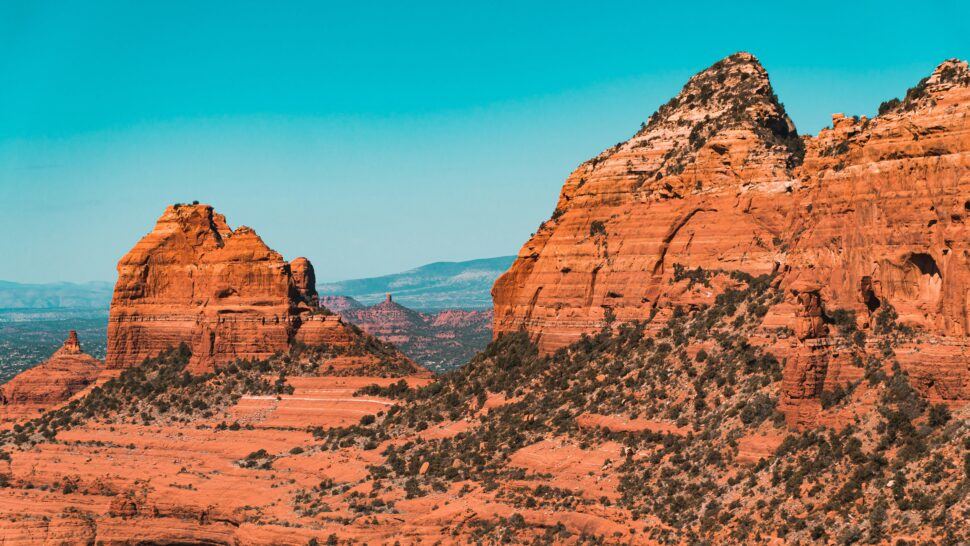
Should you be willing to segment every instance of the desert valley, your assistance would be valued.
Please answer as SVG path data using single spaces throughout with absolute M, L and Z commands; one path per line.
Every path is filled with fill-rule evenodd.
M 0 385 L 0 544 L 970 544 L 970 70 L 964 60 L 945 60 L 872 118 L 834 114 L 831 126 L 812 136 L 799 135 L 757 58 L 737 52 L 696 74 L 628 139 L 584 162 L 567 177 L 554 208 L 492 287 L 492 308 L 403 307 L 393 293 L 362 303 L 347 293 L 321 295 L 311 261 L 278 253 L 249 226 L 232 227 L 216 203 L 168 204 L 152 229 L 118 262 L 102 356 L 79 322 L 49 358 Z

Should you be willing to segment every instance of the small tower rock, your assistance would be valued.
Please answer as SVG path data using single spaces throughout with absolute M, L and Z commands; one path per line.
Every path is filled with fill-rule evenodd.
M 74 354 L 78 354 L 82 353 L 77 334 L 75 330 L 70 330 L 67 338 L 62 346 L 61 350 L 66 353 Z
M 290 269 L 294 287 L 299 295 L 304 301 L 316 303 L 317 297 L 315 274 L 314 269 L 310 261 L 304 257 L 298 257 L 290 262 Z

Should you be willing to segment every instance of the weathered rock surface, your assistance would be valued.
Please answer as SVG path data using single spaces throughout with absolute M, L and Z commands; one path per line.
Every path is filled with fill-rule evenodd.
M 780 251 L 776 238 L 788 227 L 783 198 L 791 186 L 792 170 L 801 146 L 793 126 L 772 92 L 766 72 L 753 56 L 739 52 L 693 77 L 677 97 L 659 109 L 635 136 L 582 164 L 566 181 L 552 218 L 526 243 L 510 270 L 497 280 L 492 292 L 495 302 L 495 335 L 526 327 L 543 349 L 550 352 L 577 339 L 581 333 L 600 329 L 609 313 L 621 320 L 644 319 L 666 291 L 677 264 L 687 267 L 735 269 L 764 274 L 777 267 Z
M 0 387 L 0 421 L 15 421 L 35 417 L 41 412 L 64 403 L 93 383 L 104 368 L 103 363 L 82 351 L 76 332 L 71 330 L 62 347 L 53 354 L 50 359 L 18 375 L 12 380 Z
M 303 257 L 299 257 L 290 262 L 290 272 L 297 295 L 305 301 L 312 304 L 317 304 L 318 298 L 316 287 L 316 279 L 313 267 L 309 260 Z
M 698 292 L 684 289 L 683 273 L 698 267 L 708 270 L 738 270 L 755 275 L 777 271 L 788 300 L 771 312 L 774 326 L 792 329 L 795 343 L 778 345 L 779 356 L 788 357 L 783 403 L 789 416 L 809 414 L 821 390 L 854 374 L 839 374 L 848 352 L 833 349 L 829 332 L 835 310 L 852 311 L 873 344 L 879 339 L 874 317 L 879 310 L 896 309 L 900 322 L 917 330 L 914 355 L 899 358 L 923 393 L 931 399 L 958 403 L 970 399 L 969 343 L 970 327 L 970 151 L 970 73 L 965 62 L 949 60 L 874 119 L 833 116 L 833 126 L 814 137 L 799 138 L 772 90 L 766 73 L 754 57 L 738 52 L 693 77 L 677 97 L 659 109 L 635 136 L 584 163 L 567 179 L 553 215 L 523 247 L 515 264 L 494 284 L 495 335 L 525 328 L 547 353 L 603 327 L 609 321 L 644 320 L 671 307 L 698 303 Z M 790 418 L 795 425 L 812 424 L 811 416 Z M 933 358 L 920 351 L 933 346 Z
M 920 392 L 934 402 L 962 403 L 970 399 L 970 368 L 966 365 L 970 347 L 968 314 L 970 303 L 970 233 L 965 224 L 970 213 L 970 73 L 965 62 L 946 61 L 908 93 L 903 102 L 872 119 L 833 116 L 833 127 L 808 140 L 805 163 L 799 172 L 802 187 L 793 195 L 799 215 L 797 229 L 787 237 L 792 250 L 787 255 L 783 284 L 800 303 L 801 314 L 826 315 L 840 309 L 851 311 L 867 334 L 889 335 L 878 316 L 882 313 L 898 314 L 899 322 L 916 330 L 910 352 L 902 352 L 898 358 Z M 807 331 L 808 342 L 791 358 L 790 369 L 814 368 L 828 387 L 834 383 L 846 351 L 831 350 L 826 343 L 827 331 Z M 807 389 L 786 389 L 788 405 L 797 408 Z M 809 425 L 815 421 L 802 417 L 792 422 Z
M 118 264 L 119 275 L 111 306 L 108 333 L 107 367 L 112 369 L 129 367 L 170 347 L 186 342 L 193 353 L 192 371 L 203 371 L 239 359 L 263 359 L 279 351 L 286 351 L 294 340 L 310 344 L 348 344 L 358 336 L 336 316 L 329 315 L 316 307 L 315 277 L 311 263 L 303 257 L 287 263 L 280 254 L 270 249 L 252 229 L 244 226 L 231 230 L 223 217 L 207 205 L 174 205 L 168 207 L 155 226 Z

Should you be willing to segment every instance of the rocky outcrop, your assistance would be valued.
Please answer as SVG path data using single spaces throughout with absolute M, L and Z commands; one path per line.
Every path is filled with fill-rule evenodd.
M 523 247 L 515 264 L 494 284 L 495 335 L 525 328 L 547 353 L 603 327 L 610 320 L 642 320 L 673 306 L 697 304 L 698 293 L 685 288 L 690 270 L 738 270 L 752 274 L 779 272 L 787 300 L 772 312 L 774 324 L 792 329 L 795 344 L 779 352 L 788 362 L 783 396 L 791 414 L 808 413 L 797 401 L 815 400 L 826 386 L 854 374 L 837 372 L 848 352 L 833 349 L 831 326 L 836 310 L 855 317 L 873 344 L 880 333 L 876 314 L 892 310 L 901 325 L 916 329 L 918 339 L 911 355 L 899 354 L 903 366 L 928 398 L 956 403 L 970 399 L 970 372 L 966 365 L 970 332 L 970 122 L 970 73 L 965 62 L 946 61 L 901 100 L 885 103 L 876 119 L 833 116 L 833 126 L 814 137 L 799 138 L 772 90 L 765 71 L 753 56 L 738 52 L 694 76 L 674 99 L 660 108 L 634 136 L 584 163 L 567 179 L 553 215 Z M 932 360 L 922 352 L 928 345 L 934 347 Z
M 833 116 L 833 127 L 808 140 L 805 164 L 799 172 L 802 186 L 794 195 L 800 215 L 799 230 L 791 234 L 783 284 L 793 296 L 804 300 L 810 289 L 813 300 L 800 302 L 801 313 L 822 314 L 849 311 L 874 342 L 881 335 L 891 335 L 889 319 L 915 331 L 912 342 L 897 351 L 899 360 L 916 387 L 931 401 L 961 404 L 970 398 L 970 370 L 966 363 L 970 348 L 970 230 L 966 227 L 970 214 L 970 73 L 965 62 L 947 61 L 907 93 L 903 100 L 884 103 L 881 114 L 873 119 Z M 823 331 L 800 348 L 790 363 L 795 368 L 810 360 L 830 372 L 822 374 L 828 386 L 835 382 L 833 370 L 846 368 L 835 364 L 846 352 L 828 348 Z M 788 401 L 799 400 L 798 392 L 786 389 Z M 814 425 L 814 419 L 798 418 L 795 424 Z
M 493 289 L 496 335 L 526 327 L 546 352 L 573 342 L 582 333 L 600 329 L 609 315 L 621 320 L 643 319 L 663 296 L 674 273 L 674 266 L 737 269 L 756 274 L 770 272 L 778 266 L 789 213 L 785 198 L 792 189 L 792 171 L 801 158 L 802 143 L 773 92 L 764 69 L 753 56 L 739 52 L 691 78 L 680 94 L 658 110 L 634 137 L 607 150 L 579 166 L 566 181 L 551 219 L 524 245 L 511 269 L 498 279 Z
M 303 257 L 287 263 L 280 254 L 269 248 L 253 230 L 244 225 L 232 231 L 222 215 L 214 212 L 210 205 L 170 205 L 150 233 L 141 239 L 118 264 L 119 277 L 115 287 L 110 313 L 106 364 L 110 368 L 123 368 L 133 365 L 170 347 L 185 343 L 192 349 L 192 371 L 203 371 L 237 359 L 262 359 L 286 349 L 295 340 L 310 344 L 350 344 L 358 335 L 335 317 L 316 307 L 315 277 L 311 263 Z
M 881 302 L 889 302 L 904 322 L 941 335 L 967 336 L 970 332 L 967 316 L 970 281 L 970 233 L 966 225 L 970 211 L 970 74 L 965 63 L 948 61 L 911 91 L 906 100 L 873 119 L 833 116 L 833 126 L 809 141 L 803 176 L 804 188 L 797 197 L 806 209 L 803 231 L 793 238 L 788 283 L 817 284 L 824 301 L 867 317 L 878 310 Z
M 336 313 L 341 313 L 348 310 L 361 309 L 365 307 L 365 306 L 355 299 L 347 296 L 320 296 L 319 299 L 320 305 Z
M 21 373 L 0 388 L 0 421 L 15 421 L 36 416 L 41 412 L 64 403 L 93 383 L 104 368 L 103 363 L 82 351 L 76 332 L 72 330 L 62 346 L 46 361 Z
M 349 320 L 369 333 L 391 343 L 398 344 L 407 342 L 409 338 L 425 328 L 428 321 L 426 316 L 393 301 L 392 296 L 388 294 L 384 302 L 362 309 L 344 312 Z
M 336 304 L 336 308 L 344 319 L 380 339 L 398 346 L 403 352 L 420 364 L 434 371 L 444 371 L 465 364 L 473 355 L 486 346 L 491 337 L 492 310 L 466 310 L 450 309 L 429 313 L 415 311 L 394 301 L 391 295 L 387 294 L 384 302 L 366 308 L 351 298 L 325 297 L 323 302 Z
M 318 302 L 318 297 L 316 287 L 316 279 L 313 267 L 309 260 L 303 257 L 299 257 L 290 262 L 290 271 L 294 289 L 298 297 L 304 301 L 315 306 Z

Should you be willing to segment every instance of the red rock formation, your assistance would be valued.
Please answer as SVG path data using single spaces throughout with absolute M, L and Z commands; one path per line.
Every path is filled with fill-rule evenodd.
M 169 347 L 187 343 L 193 352 L 192 370 L 200 371 L 241 358 L 265 358 L 279 351 L 285 351 L 293 339 L 309 343 L 348 343 L 357 335 L 342 324 L 339 318 L 319 315 L 314 306 L 316 295 L 312 265 L 303 257 L 290 264 L 266 245 L 249 227 L 229 228 L 224 217 L 207 205 L 174 205 L 168 207 L 155 226 L 118 264 L 119 275 L 111 306 L 108 337 L 107 367 L 122 368 L 133 365 Z
M 784 199 L 792 185 L 792 168 L 801 145 L 793 126 L 773 93 L 765 71 L 753 56 L 739 52 L 691 78 L 678 96 L 659 109 L 635 136 L 584 163 L 567 178 L 552 218 L 525 244 L 512 268 L 497 280 L 492 292 L 495 303 L 495 335 L 526 327 L 545 351 L 552 351 L 602 326 L 609 310 L 619 320 L 643 319 L 666 291 L 675 266 L 738 269 L 757 274 L 773 271 L 781 257 L 780 237 L 787 226 Z
M 299 257 L 290 262 L 290 269 L 294 287 L 299 297 L 312 305 L 317 305 L 318 299 L 315 275 L 313 267 L 309 260 L 303 257 Z
M 799 230 L 792 234 L 783 285 L 801 301 L 801 315 L 845 309 L 856 313 L 859 326 L 879 335 L 878 314 L 891 306 L 899 316 L 899 321 L 916 329 L 918 339 L 896 353 L 917 388 L 934 402 L 960 403 L 970 399 L 970 370 L 965 363 L 970 352 L 970 259 L 970 232 L 966 225 L 970 212 L 970 73 L 965 62 L 947 61 L 910 91 L 902 103 L 872 119 L 833 116 L 833 126 L 807 142 L 806 162 L 800 171 L 802 187 L 795 195 L 801 213 Z M 790 368 L 813 367 L 829 387 L 845 366 L 839 364 L 846 352 L 829 349 L 825 332 L 816 333 L 790 360 Z M 787 402 L 795 407 L 804 389 L 785 389 Z M 788 421 L 800 425 L 815 424 L 811 415 Z
M 365 331 L 390 343 L 399 344 L 407 342 L 410 336 L 416 334 L 427 326 L 428 317 L 393 301 L 391 295 L 388 294 L 384 302 L 363 309 L 345 312 L 348 319 Z
M 788 358 L 783 403 L 793 425 L 811 424 L 820 391 L 856 374 L 844 366 L 849 353 L 834 349 L 828 324 L 835 309 L 854 310 L 859 326 L 878 336 L 874 314 L 891 307 L 919 333 L 910 355 L 904 350 L 898 357 L 918 388 L 932 399 L 958 403 L 970 399 L 970 372 L 966 365 L 970 332 L 970 117 L 970 73 L 965 62 L 946 61 L 895 105 L 873 119 L 833 116 L 833 127 L 801 141 L 771 90 L 765 71 L 752 56 L 739 52 L 693 77 L 677 97 L 659 109 L 633 138 L 584 163 L 565 182 L 553 217 L 525 244 L 512 268 L 494 284 L 495 335 L 525 328 L 547 353 L 603 326 L 610 315 L 621 321 L 647 319 L 656 308 L 697 303 L 698 293 L 684 290 L 673 267 L 736 270 L 757 274 L 780 270 L 788 300 L 773 311 L 772 322 L 794 329 L 796 340 L 779 355 Z
M 336 313 L 341 313 L 348 310 L 360 309 L 365 308 L 363 304 L 351 297 L 345 296 L 320 296 L 319 299 L 320 305 Z
M 338 297 L 327 298 L 323 301 L 336 303 L 343 317 L 366 332 L 386 342 L 392 343 L 417 362 L 436 371 L 444 371 L 464 364 L 477 352 L 486 346 L 491 337 L 492 311 L 442 310 L 434 314 L 418 312 L 395 302 L 389 293 L 384 302 L 368 307 L 363 307 L 353 299 L 349 300 L 357 306 L 349 305 Z
M 41 412 L 64 403 L 93 383 L 104 368 L 103 363 L 82 351 L 75 331 L 71 330 L 63 345 L 46 361 L 18 375 L 0 388 L 0 421 L 14 421 L 37 416 Z
M 491 324 L 493 317 L 493 312 L 491 309 L 485 310 L 472 310 L 449 309 L 440 311 L 434 316 L 431 324 L 435 327 L 462 328 L 469 327 L 482 328 L 486 328 Z

